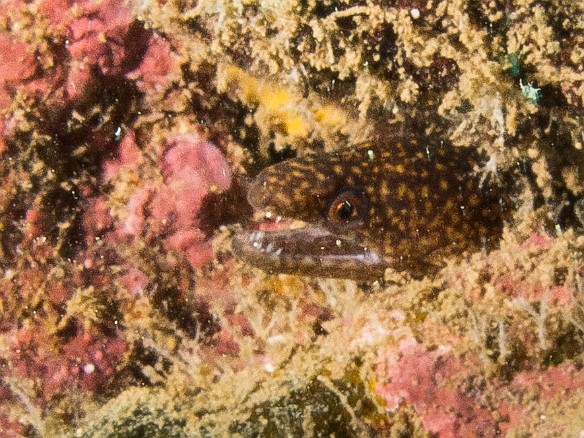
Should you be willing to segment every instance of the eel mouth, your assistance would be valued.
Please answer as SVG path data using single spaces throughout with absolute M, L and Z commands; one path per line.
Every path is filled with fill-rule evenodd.
M 369 281 L 382 278 L 387 265 L 381 256 L 370 249 L 341 236 L 337 235 L 322 227 L 309 225 L 302 228 L 252 231 L 238 234 L 232 239 L 232 248 L 235 255 L 250 264 L 271 273 L 281 273 L 306 276 L 352 279 L 362 281 Z

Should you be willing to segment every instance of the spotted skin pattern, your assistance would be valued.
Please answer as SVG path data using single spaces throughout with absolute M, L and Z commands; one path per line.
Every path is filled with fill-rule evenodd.
M 398 140 L 389 144 L 365 143 L 339 152 L 315 154 L 278 163 L 262 171 L 252 184 L 248 193 L 248 200 L 254 208 L 322 227 L 330 232 L 332 237 L 358 243 L 379 255 L 387 265 L 397 270 L 407 270 L 415 276 L 423 276 L 442 265 L 445 258 L 468 251 L 473 252 L 496 245 L 502 233 L 504 213 L 501 207 L 501 199 L 495 188 L 481 187 L 471 168 L 477 159 L 471 150 L 446 146 L 427 147 L 414 140 Z M 319 275 L 332 277 L 367 278 L 369 274 L 355 275 L 360 269 L 346 260 L 343 266 L 329 266 L 318 272 L 318 260 L 310 260 L 309 250 L 305 249 L 302 257 L 293 257 L 289 254 L 254 259 L 252 247 L 243 258 L 260 267 L 275 272 L 285 271 L 305 275 L 304 267 L 311 263 L 310 275 Z M 346 191 L 351 193 L 350 202 L 330 207 Z M 269 240 L 269 233 L 261 236 L 264 241 L 253 245 L 261 247 Z M 297 232 L 294 236 L 296 248 L 303 246 L 297 241 L 302 238 Z M 280 232 L 278 246 L 286 248 L 285 241 Z M 334 215 L 344 216 L 335 221 Z M 313 257 L 323 257 L 322 252 Z M 378 275 L 379 269 L 373 271 Z

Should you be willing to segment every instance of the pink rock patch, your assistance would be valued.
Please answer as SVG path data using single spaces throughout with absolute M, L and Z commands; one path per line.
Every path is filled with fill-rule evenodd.
M 197 223 L 196 217 L 199 212 L 203 198 L 212 191 L 225 190 L 231 185 L 231 175 L 230 170 L 220 151 L 210 143 L 191 135 L 177 136 L 167 143 L 161 166 L 165 182 L 154 202 L 153 216 L 162 220 L 174 219 L 177 229 L 189 228 Z
M 0 34 L 0 110 L 4 109 L 4 107 L 10 104 L 11 98 L 11 88 L 32 77 L 35 71 L 34 55 L 29 49 L 28 45 L 18 41 L 16 38 L 6 34 Z
M 128 74 L 126 77 L 133 80 L 136 80 L 136 84 L 141 91 L 148 92 L 162 90 L 170 83 L 169 74 L 173 71 L 175 64 L 171 56 L 171 51 L 169 42 L 165 40 L 155 33 L 149 40 L 145 56 L 138 68 Z
M 120 74 L 125 53 L 124 41 L 129 25 L 133 19 L 130 9 L 122 2 L 118 0 L 107 0 L 103 2 L 86 2 L 82 8 L 82 15 L 72 21 L 69 27 L 70 35 L 70 42 L 67 48 L 72 58 L 83 64 L 91 64 L 98 65 L 103 74 Z
M 17 41 L 16 39 L 8 35 L 0 35 L 0 82 L 20 81 L 31 77 L 34 73 L 35 66 L 34 59 L 34 55 L 29 49 L 28 45 Z
M 201 209 L 203 199 L 210 193 L 229 189 L 231 182 L 231 173 L 228 165 L 222 154 L 213 144 L 193 135 L 182 135 L 170 139 L 167 143 L 160 161 L 160 165 L 164 179 L 163 184 L 157 186 L 152 182 L 145 184 L 144 188 L 132 196 L 129 202 L 130 214 L 125 224 L 125 231 L 138 236 L 148 227 L 148 231 L 155 236 L 163 236 L 164 247 L 183 253 L 193 267 L 200 267 L 209 262 L 212 256 L 205 234 L 199 228 L 200 218 L 207 213 Z
M 497 435 L 497 428 L 494 420 L 487 409 L 480 407 L 476 401 L 457 388 L 457 381 L 460 375 L 464 375 L 466 370 L 464 364 L 447 349 L 439 349 L 435 351 L 428 351 L 413 339 L 402 341 L 399 346 L 399 356 L 393 350 L 388 350 L 384 361 L 378 366 L 377 371 L 386 381 L 377 385 L 375 392 L 386 401 L 388 410 L 393 411 L 403 403 L 413 406 L 422 421 L 425 428 L 441 437 L 459 437 L 474 436 L 493 437 Z

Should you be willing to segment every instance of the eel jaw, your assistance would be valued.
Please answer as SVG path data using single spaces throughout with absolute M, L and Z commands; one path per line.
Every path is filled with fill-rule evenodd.
M 362 281 L 371 281 L 382 278 L 387 265 L 381 256 L 373 251 L 352 241 L 334 234 L 324 228 L 310 226 L 304 228 L 273 231 L 260 231 L 238 234 L 232 239 L 232 248 L 235 255 L 252 265 L 271 273 L 281 273 L 308 276 L 351 279 Z

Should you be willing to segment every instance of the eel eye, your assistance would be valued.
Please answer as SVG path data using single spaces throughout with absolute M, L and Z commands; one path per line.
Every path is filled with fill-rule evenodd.
M 362 193 L 353 189 L 350 189 L 342 192 L 333 199 L 328 210 L 327 215 L 328 220 L 333 223 L 337 223 L 346 224 L 355 222 L 364 218 L 366 204 L 364 196 Z

